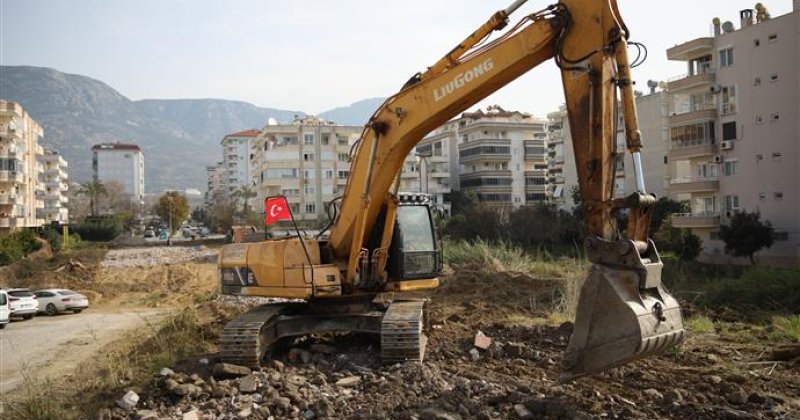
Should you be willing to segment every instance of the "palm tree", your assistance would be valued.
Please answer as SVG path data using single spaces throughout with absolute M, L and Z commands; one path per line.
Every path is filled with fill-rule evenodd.
M 100 195 L 106 195 L 107 191 L 105 185 L 100 181 L 94 178 L 94 180 L 83 183 L 78 193 L 89 197 L 90 201 L 90 212 L 92 216 L 97 216 L 97 202 Z
M 243 199 L 243 213 L 246 217 L 249 213 L 249 199 L 257 196 L 257 193 L 248 185 L 243 185 L 230 195 L 234 198 L 239 198 Z

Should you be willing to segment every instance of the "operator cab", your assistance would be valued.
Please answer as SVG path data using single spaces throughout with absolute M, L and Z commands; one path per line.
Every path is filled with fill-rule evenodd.
M 387 263 L 389 278 L 393 280 L 403 280 L 428 279 L 438 277 L 442 270 L 442 254 L 440 240 L 434 225 L 433 209 L 430 195 L 419 193 L 398 193 L 399 203 L 394 230 Z

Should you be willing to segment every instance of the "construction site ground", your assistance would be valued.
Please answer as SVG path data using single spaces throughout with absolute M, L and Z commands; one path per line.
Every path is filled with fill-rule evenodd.
M 800 360 L 771 360 L 771 351 L 778 345 L 770 331 L 730 312 L 719 314 L 686 306 L 689 334 L 681 348 L 565 384 L 558 384 L 559 363 L 572 329 L 568 314 L 569 288 L 565 284 L 573 279 L 507 271 L 502 265 L 450 267 L 441 287 L 431 296 L 429 341 L 425 362 L 383 366 L 378 359 L 379 339 L 361 334 L 319 335 L 282 343 L 262 369 L 250 370 L 218 365 L 212 345 L 210 351 L 190 355 L 164 369 L 154 366 L 146 381 L 119 386 L 96 413 L 97 418 L 170 419 L 366 418 L 429 419 L 512 418 L 676 418 L 789 419 L 800 418 Z M 207 341 L 213 343 L 226 322 L 259 301 L 216 296 L 215 266 L 199 257 L 194 260 L 139 266 L 96 264 L 84 276 L 99 285 L 94 290 L 107 290 L 109 305 L 137 308 L 195 308 Z M 138 398 L 131 404 L 122 398 L 129 390 Z M 479 332 L 490 340 L 481 339 L 477 349 L 475 339 Z M 711 319 L 711 327 L 691 320 Z

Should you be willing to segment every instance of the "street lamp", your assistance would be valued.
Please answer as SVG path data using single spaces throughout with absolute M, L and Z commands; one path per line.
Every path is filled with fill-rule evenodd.
M 421 159 L 424 164 L 425 168 L 425 187 L 424 192 L 429 194 L 429 186 L 428 177 L 429 165 L 427 159 L 433 155 L 431 154 L 425 154 L 415 153 L 415 156 Z M 423 192 L 422 171 L 422 165 L 420 165 L 419 174 L 420 192 Z

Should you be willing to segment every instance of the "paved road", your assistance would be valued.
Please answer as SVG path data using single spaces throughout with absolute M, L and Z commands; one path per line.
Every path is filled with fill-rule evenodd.
M 28 321 L 12 321 L 4 330 L 0 330 L 0 394 L 4 394 L 17 388 L 23 383 L 23 374 L 28 373 L 40 378 L 48 376 L 55 377 L 69 372 L 104 346 L 121 337 L 128 331 L 138 328 L 149 328 L 148 323 L 154 323 L 165 316 L 170 310 L 160 309 L 100 310 L 91 308 L 79 314 L 68 314 L 52 317 L 40 316 Z

